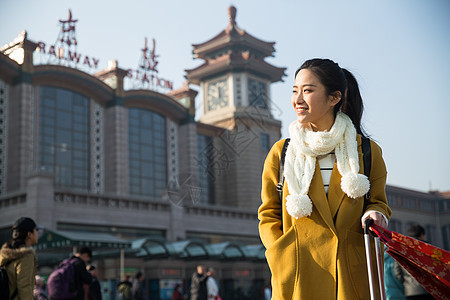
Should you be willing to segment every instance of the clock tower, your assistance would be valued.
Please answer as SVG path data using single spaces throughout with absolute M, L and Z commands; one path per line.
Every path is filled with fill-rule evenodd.
M 186 77 L 189 82 L 200 86 L 202 96 L 202 111 L 201 122 L 226 128 L 233 129 L 234 124 L 233 119 L 236 113 L 251 107 L 267 110 L 269 112 L 273 109 L 270 96 L 270 87 L 271 83 L 282 81 L 286 69 L 274 66 L 264 61 L 265 57 L 273 56 L 275 43 L 262 41 L 239 28 L 236 23 L 236 8 L 232 6 L 228 8 L 229 22 L 227 28 L 211 39 L 203 43 L 193 45 L 194 58 L 201 58 L 205 63 L 194 69 L 186 70 Z
M 212 136 L 212 147 L 217 153 L 214 157 L 217 161 L 212 162 L 214 177 L 215 202 L 220 205 L 234 206 L 256 210 L 260 203 L 261 175 L 264 160 L 270 148 L 281 136 L 281 122 L 275 119 L 272 112 L 276 109 L 275 101 L 270 97 L 270 88 L 271 84 L 282 80 L 285 75 L 285 68 L 277 67 L 265 61 L 266 57 L 273 56 L 275 43 L 263 41 L 251 35 L 237 26 L 236 21 L 236 8 L 232 6 L 228 7 L 229 23 L 224 30 L 211 39 L 203 43 L 193 45 L 194 58 L 199 58 L 203 60 L 203 64 L 194 69 L 186 70 L 186 77 L 189 83 L 200 85 L 200 95 L 202 107 L 199 122 L 217 127 L 216 136 Z

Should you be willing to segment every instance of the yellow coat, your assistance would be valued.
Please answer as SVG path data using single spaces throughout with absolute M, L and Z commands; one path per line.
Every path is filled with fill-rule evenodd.
M 7 265 L 6 270 L 8 277 L 10 298 L 17 289 L 16 296 L 11 300 L 34 300 L 33 294 L 33 290 L 35 283 L 35 276 L 37 272 L 37 265 L 35 252 L 33 248 L 24 246 L 16 249 L 11 249 L 4 244 L 0 251 L 0 265 L 4 265 L 8 262 L 11 262 Z
M 364 245 L 363 232 L 360 219 L 366 210 L 377 210 L 389 218 L 391 211 L 387 204 L 385 186 L 387 173 L 380 147 L 371 140 L 372 161 L 370 179 L 370 198 L 365 208 L 363 196 L 357 199 L 349 198 L 340 188 L 341 177 L 335 163 L 332 173 L 327 197 L 325 192 L 318 161 L 308 194 L 314 204 L 311 216 L 295 219 L 287 213 L 285 203 L 289 191 L 286 181 L 283 188 L 283 205 L 281 205 L 276 187 L 278 183 L 279 163 L 284 140 L 280 140 L 274 145 L 266 158 L 262 178 L 262 203 L 258 211 L 260 237 L 266 249 L 266 258 L 272 273 L 272 300 L 289 299 L 337 299 L 341 300 L 356 299 L 370 299 Z M 360 173 L 364 173 L 361 146 L 361 139 L 358 134 L 357 138 L 360 166 Z

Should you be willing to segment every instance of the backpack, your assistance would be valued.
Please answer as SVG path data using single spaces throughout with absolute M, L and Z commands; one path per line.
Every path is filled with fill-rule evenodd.
M 9 294 L 9 284 L 8 275 L 6 271 L 6 266 L 10 264 L 13 261 L 10 261 L 5 264 L 1 266 L 0 267 L 0 300 L 7 300 L 12 299 L 16 296 L 17 292 L 17 287 L 10 299 Z
M 128 283 L 122 282 L 118 284 L 115 297 L 115 300 L 130 300 L 132 297 L 132 293 L 131 289 L 132 289 L 131 283 Z
M 49 277 L 47 283 L 48 295 L 50 299 L 54 300 L 58 300 L 71 299 L 77 297 L 78 291 L 75 285 L 75 269 L 73 264 L 76 260 L 76 257 L 71 259 L 66 259 L 61 262 L 57 269 L 52 272 Z
M 371 168 L 371 152 L 370 139 L 362 135 L 361 134 L 362 144 L 361 143 L 363 157 L 364 173 L 369 179 Z M 283 193 L 284 173 L 284 167 L 286 152 L 291 138 L 287 138 L 284 143 L 280 159 L 279 176 L 279 181 L 275 189 L 278 191 L 280 201 L 282 201 L 283 197 L 282 191 Z M 370 198 L 370 190 L 365 196 L 365 201 Z

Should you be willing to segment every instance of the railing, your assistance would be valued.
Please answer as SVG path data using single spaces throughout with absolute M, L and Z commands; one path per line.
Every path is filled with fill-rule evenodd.
M 166 202 L 139 198 L 125 198 L 114 195 L 103 195 L 69 191 L 55 191 L 54 202 L 67 205 L 79 205 L 91 207 L 100 207 L 112 209 L 138 210 L 143 211 L 154 211 L 169 212 L 173 204 L 169 201 Z M 241 209 L 231 207 L 199 206 L 183 207 L 184 215 L 206 216 L 210 216 L 222 218 L 228 218 L 246 220 L 256 220 L 257 217 L 256 212 L 250 211 L 244 211 Z
M 165 212 L 170 211 L 170 203 L 166 203 L 159 201 L 148 200 L 144 199 L 124 198 L 119 196 L 92 194 L 68 191 L 55 191 L 55 195 L 54 200 L 56 203 L 80 205 L 94 207 L 99 207 L 115 209 L 138 210 L 163 211 Z
M 137 198 L 125 198 L 114 195 L 103 195 L 69 191 L 55 191 L 54 196 L 54 202 L 59 204 L 106 208 L 115 209 L 135 210 L 144 211 L 154 211 L 169 212 L 173 204 L 168 201 L 167 202 Z M 256 212 L 243 210 L 238 208 L 218 206 L 194 206 L 183 208 L 185 215 L 196 216 L 208 216 L 231 219 L 250 220 L 256 220 L 257 216 Z M 21 191 L 0 197 L 0 209 L 4 209 L 15 205 L 24 204 L 27 200 L 27 195 L 25 191 Z
M 239 219 L 256 220 L 257 216 L 256 212 L 247 211 L 243 211 L 237 208 L 225 207 L 210 207 L 202 206 L 197 207 L 193 206 L 194 207 L 184 207 L 184 211 L 186 215 L 212 216 L 217 217 L 228 218 L 226 219 L 232 218 Z

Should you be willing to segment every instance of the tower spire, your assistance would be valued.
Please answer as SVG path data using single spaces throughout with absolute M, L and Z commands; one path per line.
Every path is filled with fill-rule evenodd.
M 228 13 L 230 25 L 236 25 L 236 17 L 237 9 L 233 6 L 231 5 L 228 9 Z

